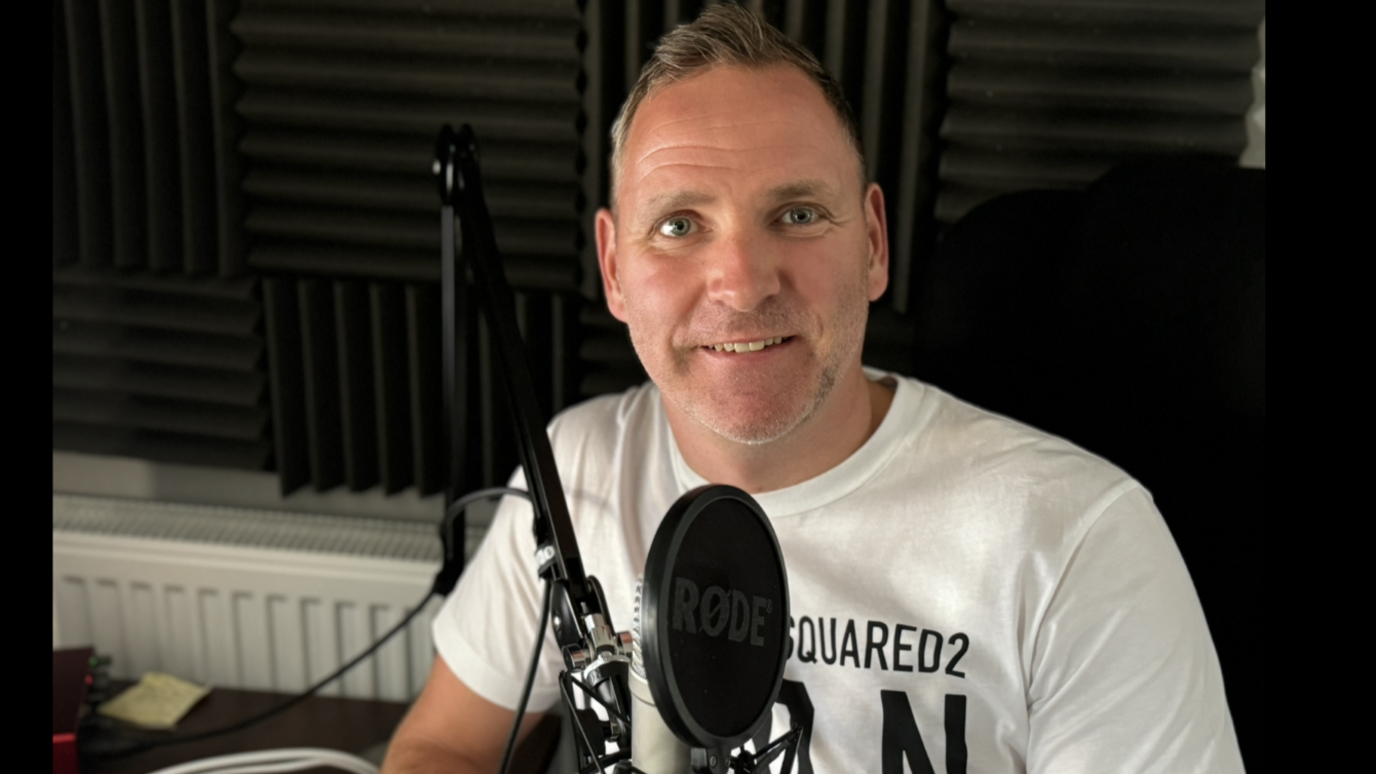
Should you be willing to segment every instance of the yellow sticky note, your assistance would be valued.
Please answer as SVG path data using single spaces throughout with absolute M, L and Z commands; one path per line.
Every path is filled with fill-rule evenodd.
M 208 686 L 200 686 L 163 673 L 150 672 L 143 675 L 140 681 L 112 699 L 101 704 L 97 710 L 101 714 L 150 729 L 173 729 L 178 721 L 203 697 L 212 689 Z

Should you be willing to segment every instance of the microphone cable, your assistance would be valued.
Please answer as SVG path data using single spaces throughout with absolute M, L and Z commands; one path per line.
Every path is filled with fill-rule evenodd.
M 507 774 L 519 731 L 532 688 L 541 655 L 552 604 L 552 581 L 545 579 L 541 619 L 537 629 L 537 634 L 532 651 L 526 678 L 503 756 L 500 774 Z
M 146 742 L 144 746 L 132 752 L 140 752 L 150 748 L 195 742 L 238 731 L 277 715 L 309 698 L 356 666 L 374 653 L 384 644 L 411 622 L 435 593 L 432 588 L 407 615 L 364 651 L 336 670 L 301 693 L 258 714 L 237 722 L 201 733 L 183 737 L 174 737 Z
M 413 621 L 433 596 L 446 596 L 452 589 L 458 577 L 456 561 L 460 559 L 453 550 L 454 521 L 467 507 L 475 502 L 513 494 L 531 500 L 526 491 L 508 487 L 492 487 L 473 491 L 457 499 L 448 509 L 439 527 L 444 550 L 444 561 L 431 587 L 403 619 L 351 660 L 300 693 L 254 716 L 214 729 L 188 736 L 148 740 L 138 740 L 127 737 L 103 740 L 102 744 L 83 746 L 81 755 L 100 758 L 114 758 L 130 756 L 154 748 L 196 742 L 241 730 L 274 716 L 300 703 L 349 671 L 374 653 L 384 644 Z M 545 599 L 549 600 L 549 591 L 547 586 Z M 530 688 L 528 680 L 527 697 Z

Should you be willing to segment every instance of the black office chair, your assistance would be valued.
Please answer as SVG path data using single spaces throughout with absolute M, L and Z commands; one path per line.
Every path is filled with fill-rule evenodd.
M 1264 528 L 1265 310 L 1264 171 L 1205 161 L 1182 160 L 1126 165 L 1112 170 L 1083 192 L 1031 191 L 1006 195 L 979 206 L 948 230 L 929 263 L 918 296 L 919 333 L 914 371 L 919 377 L 971 402 L 1050 431 L 1117 463 L 1149 487 L 1192 573 L 1217 648 L 1246 767 L 1255 774 L 1264 766 L 1262 639 L 1262 532 Z

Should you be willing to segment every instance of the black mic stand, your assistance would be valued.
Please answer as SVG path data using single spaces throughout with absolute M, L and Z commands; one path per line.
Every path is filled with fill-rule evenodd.
M 535 515 L 533 523 L 539 576 L 555 587 L 554 629 L 570 671 L 579 673 L 611 712 L 610 727 L 599 735 L 630 749 L 629 696 L 626 674 L 629 664 L 630 634 L 618 634 L 612 626 L 602 591 L 595 578 L 585 575 L 568 509 L 515 317 L 514 300 L 501 263 L 483 193 L 476 138 L 466 123 L 457 134 L 446 124 L 440 133 L 434 167 L 441 201 L 441 228 L 445 413 L 451 440 L 451 467 L 446 495 L 446 558 L 452 561 L 454 583 L 463 569 L 463 531 L 457 507 L 461 436 L 459 432 L 459 353 L 466 336 L 466 282 L 455 256 L 456 238 L 454 224 L 456 212 L 461 229 L 462 252 L 472 273 L 512 412 L 520 458 Z

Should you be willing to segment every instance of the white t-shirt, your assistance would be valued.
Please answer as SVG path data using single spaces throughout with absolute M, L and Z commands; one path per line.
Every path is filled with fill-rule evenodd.
M 966 404 L 916 380 L 871 372 L 896 386 L 893 404 L 878 430 L 855 454 L 828 472 L 787 489 L 756 495 L 780 541 L 788 572 L 793 645 L 767 739 L 786 731 L 791 718 L 811 728 L 794 772 L 857 772 L 960 772 L 1232 772 L 1243 770 L 1214 648 L 1188 572 L 1149 494 L 1118 468 L 1058 438 Z M 687 467 L 671 434 L 656 387 L 646 386 L 592 400 L 560 414 L 549 430 L 586 572 L 602 581 L 615 628 L 630 630 L 635 584 L 661 518 L 680 495 L 707 482 Z M 524 679 L 543 589 L 536 573 L 530 508 L 507 497 L 480 549 L 433 625 L 436 647 L 451 670 L 477 693 L 502 706 L 515 707 Z M 529 706 L 537 711 L 555 704 L 562 660 L 550 634 Z

